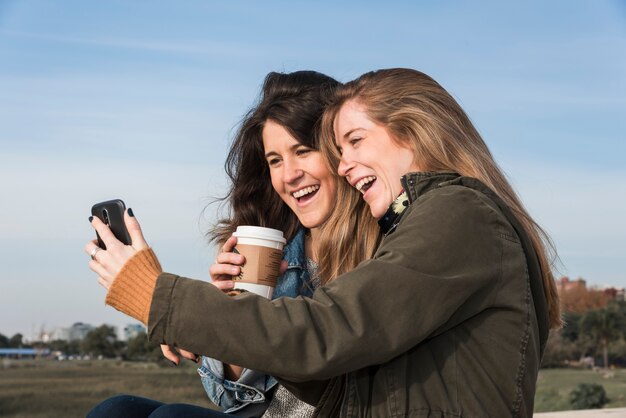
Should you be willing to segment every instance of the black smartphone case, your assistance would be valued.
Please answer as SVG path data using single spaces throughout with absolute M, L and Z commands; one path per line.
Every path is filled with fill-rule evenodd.
M 91 211 L 92 215 L 99 218 L 104 223 L 108 225 L 116 238 L 126 245 L 130 245 L 131 241 L 130 236 L 126 228 L 124 220 L 125 205 L 123 201 L 118 199 L 98 203 L 92 206 Z M 106 246 L 97 232 L 98 246 L 103 249 L 106 249 Z

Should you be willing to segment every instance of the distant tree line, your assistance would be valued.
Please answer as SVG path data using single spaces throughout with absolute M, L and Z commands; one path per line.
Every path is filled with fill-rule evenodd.
M 67 356 L 88 356 L 92 358 L 119 358 L 132 361 L 158 361 L 163 359 L 159 344 L 149 343 L 146 333 L 142 332 L 127 341 L 118 340 L 114 327 L 106 325 L 101 325 L 87 334 L 84 339 L 68 341 L 64 340 L 56 340 L 48 342 L 36 342 L 29 344 L 24 343 L 22 334 L 16 334 L 9 338 L 0 333 L 0 348 L 47 348 L 52 352 L 60 352 Z
M 554 367 L 571 366 L 588 367 L 595 366 L 607 368 L 611 366 L 626 367 L 626 301 L 617 299 L 611 294 L 601 290 L 588 289 L 583 286 L 576 286 L 569 291 L 560 293 L 563 312 L 564 325 L 559 331 L 552 331 L 548 341 L 543 361 L 543 367 Z
M 23 343 L 23 334 L 17 333 L 10 338 L 0 333 L 0 348 L 24 348 L 25 346 Z

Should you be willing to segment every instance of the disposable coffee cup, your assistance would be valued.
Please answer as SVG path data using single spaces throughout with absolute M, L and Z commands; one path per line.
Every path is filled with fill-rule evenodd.
M 232 278 L 235 282 L 234 288 L 255 293 L 269 299 L 271 297 L 279 275 L 279 271 L 282 258 L 282 250 L 286 241 L 281 230 L 254 226 L 239 226 L 233 234 L 237 239 L 237 244 L 234 251 L 245 256 L 246 262 L 241 268 L 241 274 Z

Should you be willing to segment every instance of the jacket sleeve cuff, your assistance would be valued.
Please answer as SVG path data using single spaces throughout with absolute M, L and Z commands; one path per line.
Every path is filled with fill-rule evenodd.
M 168 328 L 170 304 L 175 285 L 179 277 L 169 273 L 161 273 L 157 278 L 152 302 L 150 306 L 148 324 L 148 336 L 151 341 L 161 344 L 165 343 L 166 332 Z
M 148 323 L 151 301 L 158 275 L 163 271 L 158 260 L 152 249 L 148 248 L 138 252 L 130 259 L 126 263 L 119 272 L 108 291 L 105 301 L 105 303 L 126 314 L 146 324 Z

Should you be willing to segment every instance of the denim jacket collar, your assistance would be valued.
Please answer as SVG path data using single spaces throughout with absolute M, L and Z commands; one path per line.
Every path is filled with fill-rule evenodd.
M 301 227 L 291 240 L 286 245 L 283 250 L 283 259 L 287 261 L 289 269 L 294 268 L 305 268 L 306 264 L 306 259 L 304 246 L 305 240 L 305 236 L 306 230 Z
M 287 261 L 288 268 L 279 279 L 272 298 L 276 298 L 285 296 L 294 297 L 301 295 L 311 297 L 314 291 L 314 287 L 310 280 L 309 274 L 307 268 L 305 249 L 305 236 L 306 230 L 302 227 L 283 249 L 283 259 Z

